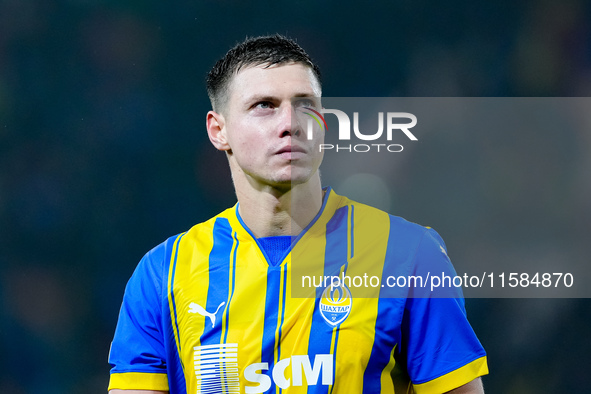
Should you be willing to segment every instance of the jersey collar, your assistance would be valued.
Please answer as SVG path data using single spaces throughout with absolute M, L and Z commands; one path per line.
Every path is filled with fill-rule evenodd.
M 330 186 L 322 189 L 325 191 L 322 205 L 319 211 L 314 218 L 298 236 L 296 236 L 292 243 L 293 246 L 303 237 L 308 234 L 312 235 L 316 235 L 319 233 L 324 233 L 326 228 L 326 224 L 333 215 L 336 210 L 341 204 L 342 197 L 336 194 Z M 237 203 L 233 209 L 230 219 L 232 226 L 236 232 L 239 239 L 246 240 L 251 240 L 258 243 L 256 238 L 252 232 L 244 222 L 239 213 L 239 203 Z

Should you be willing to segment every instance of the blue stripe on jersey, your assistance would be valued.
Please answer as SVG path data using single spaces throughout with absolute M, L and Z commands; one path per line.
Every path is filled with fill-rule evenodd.
M 373 394 L 381 392 L 381 375 L 383 370 L 389 362 L 394 347 L 401 340 L 395 328 L 400 325 L 405 299 L 380 298 L 378 302 L 378 312 L 376 321 L 374 341 L 370 357 L 364 373 L 363 382 L 363 393 Z M 388 325 L 392 330 L 389 336 Z
M 283 266 L 283 285 L 282 306 L 281 321 L 279 327 L 279 334 L 278 332 L 279 341 L 277 347 L 277 363 L 281 359 L 280 355 L 281 349 L 282 327 L 284 322 L 285 312 L 285 307 L 287 292 L 287 266 Z M 280 389 L 280 393 L 283 391 Z
M 407 292 L 401 287 L 391 288 L 385 287 L 380 290 L 380 298 L 378 302 L 378 312 L 375 327 L 375 334 L 371 354 L 364 374 L 363 393 L 376 393 L 381 391 L 381 373 L 388 363 L 395 345 L 401 341 L 397 328 L 401 325 L 405 305 Z M 417 245 L 416 236 L 409 226 L 402 226 L 394 222 L 402 219 L 390 216 L 390 225 L 386 255 L 382 274 L 382 278 L 392 275 L 402 274 L 402 272 L 409 272 L 412 264 Z
M 207 296 L 206 310 L 210 312 L 216 312 L 220 304 L 227 301 L 229 289 L 229 279 L 230 257 L 234 240 L 232 236 L 232 229 L 227 218 L 218 218 L 215 222 L 213 230 L 213 246 L 209 256 L 209 267 L 208 271 L 209 279 L 209 284 Z M 217 344 L 221 343 L 222 334 L 221 330 L 222 324 L 217 324 L 213 328 L 206 324 L 204 326 L 204 332 L 201 337 L 201 345 Z
M 346 273 L 347 261 L 348 205 L 337 210 L 334 215 L 327 224 L 325 258 L 324 271 L 324 275 L 338 275 L 342 266 L 345 265 L 345 271 Z M 315 360 L 316 354 L 331 354 L 331 349 L 332 335 L 333 327 L 329 326 L 321 315 L 319 307 L 319 302 L 324 288 L 316 288 L 316 294 L 315 309 L 313 314 L 309 342 L 309 353 L 310 360 Z M 310 386 L 307 393 L 328 393 L 328 386 Z M 336 354 L 337 342 L 338 337 L 336 337 L 334 347 L 334 354 Z
M 331 344 L 333 327 L 329 326 L 320 314 L 319 305 L 320 298 L 315 299 L 315 307 L 313 315 L 309 339 L 308 354 L 311 361 L 313 363 L 317 354 L 331 354 Z M 308 387 L 307 393 L 313 393 L 317 394 L 324 393 L 328 393 L 328 386 L 317 385 Z M 336 348 L 336 342 L 335 344 L 335 350 Z M 336 369 L 336 364 L 334 366 Z
M 179 339 L 178 344 L 179 349 L 178 350 L 179 354 L 181 354 L 181 344 L 180 333 L 178 325 L 178 320 L 176 307 L 176 303 L 174 295 L 174 289 L 171 289 L 171 295 L 173 307 L 174 318 L 176 327 L 176 331 L 178 334 Z M 176 271 L 176 267 L 178 255 L 179 246 L 182 238 L 186 233 L 180 234 L 175 251 L 175 255 L 171 277 L 171 282 L 174 286 L 174 279 Z M 184 366 L 181 359 L 181 365 L 184 371 Z M 166 275 L 162 277 L 167 277 Z
M 278 334 L 280 340 L 282 336 L 282 328 L 284 321 L 285 313 L 285 309 L 287 290 L 287 268 L 285 265 L 283 268 L 283 282 L 282 307 L 281 320 L 279 328 L 279 332 Z M 280 346 L 281 342 L 278 343 L 277 352 L 277 362 L 281 359 L 280 354 Z
M 268 363 L 269 369 L 265 372 L 271 379 L 271 374 L 274 364 L 275 333 L 277 328 L 278 309 L 279 289 L 281 278 L 281 274 L 282 266 L 270 266 L 267 270 L 267 285 L 265 303 L 265 315 L 263 333 L 261 355 L 261 362 Z M 272 386 L 269 392 L 275 392 L 275 385 L 272 378 Z

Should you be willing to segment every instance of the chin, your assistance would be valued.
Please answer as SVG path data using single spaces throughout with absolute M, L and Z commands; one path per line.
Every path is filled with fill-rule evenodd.
M 274 173 L 269 173 L 265 178 L 264 176 L 261 180 L 265 179 L 264 183 L 266 183 L 275 188 L 282 190 L 287 190 L 306 183 L 311 180 L 316 171 L 309 168 L 299 167 L 291 165 L 282 168 L 281 170 Z
M 295 176 L 290 175 L 283 177 L 279 177 L 273 180 L 271 183 L 273 186 L 279 189 L 290 189 L 298 185 L 305 184 L 310 178 L 310 176 Z

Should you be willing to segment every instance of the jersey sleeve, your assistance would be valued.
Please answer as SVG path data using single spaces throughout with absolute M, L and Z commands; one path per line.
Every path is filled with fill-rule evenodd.
M 429 296 L 424 293 L 417 297 L 408 298 L 402 321 L 402 338 L 401 349 L 408 373 L 417 394 L 442 393 L 454 389 L 488 373 L 486 354 L 467 319 L 461 288 L 457 288 L 452 285 L 438 296 L 434 294 Z M 429 229 L 424 235 L 416 254 L 415 273 L 425 278 L 435 275 L 442 277 L 446 275 L 452 278 L 456 273 L 448 257 L 444 242 L 434 230 Z
M 157 390 L 168 391 L 169 387 L 166 371 L 166 361 L 163 330 L 162 325 L 162 302 L 163 274 L 165 254 L 164 247 L 160 245 L 145 255 L 138 265 L 126 287 L 117 325 L 109 356 L 109 362 L 112 366 L 108 390 L 115 389 Z

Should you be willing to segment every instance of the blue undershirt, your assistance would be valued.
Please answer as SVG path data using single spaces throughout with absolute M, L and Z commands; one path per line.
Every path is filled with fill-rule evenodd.
M 269 264 L 273 266 L 277 266 L 282 261 L 291 245 L 292 236 L 280 236 L 262 237 L 257 239 L 259 244 L 266 254 L 269 260 Z

